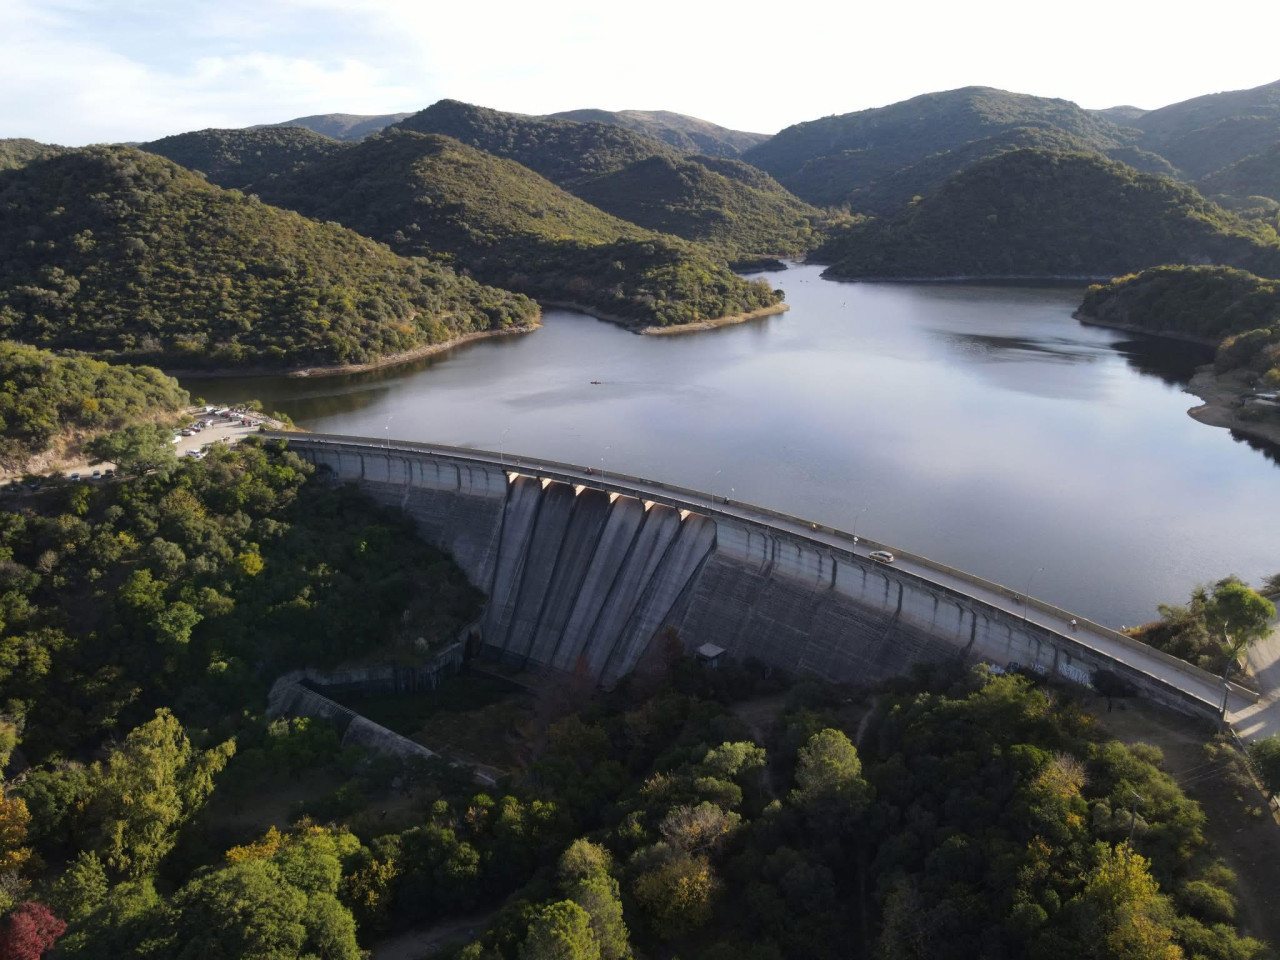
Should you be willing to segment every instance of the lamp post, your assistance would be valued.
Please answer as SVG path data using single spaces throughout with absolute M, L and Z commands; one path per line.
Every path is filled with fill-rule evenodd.
M 499 445 L 500 449 L 500 464 L 505 466 L 505 441 L 506 437 L 509 432 L 509 428 L 504 428 L 501 433 Z
M 604 452 L 600 458 L 601 466 L 601 475 L 602 489 L 604 484 L 606 475 L 606 456 L 610 449 L 609 445 L 604 446 Z
M 1024 625 L 1026 624 L 1028 612 L 1029 591 L 1033 578 L 1044 569 L 1043 565 L 1032 572 L 1028 577 L 1022 596 L 1024 610 L 1022 620 Z
M 716 481 L 722 471 L 721 469 L 717 469 L 713 477 L 710 488 L 710 494 L 712 503 L 715 503 L 715 489 Z
M 854 547 L 856 548 L 858 542 L 858 538 L 856 534 L 858 523 L 862 515 L 866 512 L 869 507 L 869 503 L 859 510 L 855 515 L 851 531 L 852 539 Z

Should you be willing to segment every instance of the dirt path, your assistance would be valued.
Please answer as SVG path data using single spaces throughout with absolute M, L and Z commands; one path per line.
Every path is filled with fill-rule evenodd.
M 785 692 L 752 700 L 744 701 L 733 705 L 732 712 L 748 727 L 755 742 L 762 745 L 766 743 L 769 729 L 785 708 L 789 695 Z M 778 795 L 773 775 L 772 763 L 766 763 L 761 774 L 761 789 L 770 799 L 777 799 Z
M 1104 729 L 1126 744 L 1141 742 L 1159 747 L 1165 754 L 1164 769 L 1169 772 L 1189 796 L 1200 804 L 1206 816 L 1205 833 L 1216 853 L 1238 874 L 1239 925 L 1244 932 L 1273 944 L 1280 944 L 1280 828 L 1269 815 L 1255 816 L 1248 811 L 1266 802 L 1254 788 L 1241 789 L 1225 769 L 1207 767 L 1203 746 L 1212 740 L 1212 732 L 1199 722 L 1148 704 L 1129 702 L 1126 709 L 1106 713 L 1105 702 L 1097 713 Z
M 374 943 L 370 950 L 371 960 L 418 960 L 436 953 L 452 942 L 470 938 L 485 929 L 497 910 L 454 919 L 409 930 Z

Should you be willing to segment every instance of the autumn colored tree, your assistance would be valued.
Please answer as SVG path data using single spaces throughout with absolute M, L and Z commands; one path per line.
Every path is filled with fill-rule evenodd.
M 0 960 L 37 960 L 53 946 L 66 929 L 66 924 L 41 903 L 27 901 L 21 904 L 5 920 L 0 935 Z

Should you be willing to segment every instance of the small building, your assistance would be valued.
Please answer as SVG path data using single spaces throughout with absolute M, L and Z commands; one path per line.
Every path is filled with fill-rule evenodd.
M 716 669 L 722 657 L 727 651 L 723 648 L 710 643 L 706 643 L 697 648 L 695 655 L 696 660 L 701 663 L 712 669 Z

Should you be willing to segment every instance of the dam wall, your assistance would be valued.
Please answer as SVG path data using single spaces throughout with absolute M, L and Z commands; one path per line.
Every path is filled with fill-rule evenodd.
M 1120 678 L 1149 698 L 1189 713 L 1213 714 L 1223 691 L 1219 679 L 1082 618 L 923 558 L 901 553 L 896 564 L 875 563 L 865 553 L 879 545 L 774 512 L 636 478 L 602 474 L 583 467 L 421 444 L 290 434 L 290 448 L 328 472 L 334 482 L 355 482 L 380 503 L 401 508 L 413 519 L 424 538 L 451 553 L 489 601 L 478 628 L 482 653 L 520 669 L 586 672 L 608 686 L 632 671 L 655 637 L 674 627 L 689 650 L 710 642 L 737 659 L 750 657 L 792 672 L 836 681 L 870 683 L 906 673 L 913 664 L 971 658 L 1009 669 L 1024 668 L 1091 687 L 1101 671 Z M 1083 629 L 1079 635 L 1064 631 L 1074 618 Z

